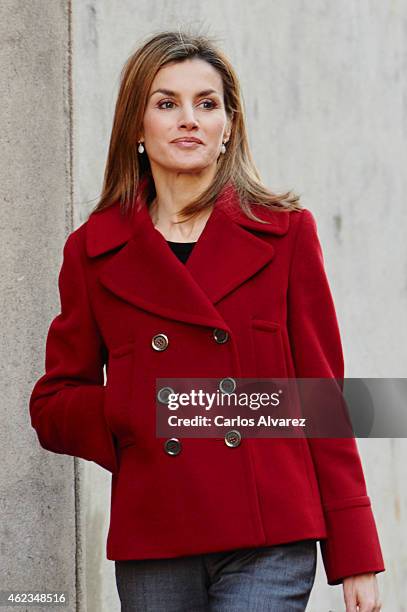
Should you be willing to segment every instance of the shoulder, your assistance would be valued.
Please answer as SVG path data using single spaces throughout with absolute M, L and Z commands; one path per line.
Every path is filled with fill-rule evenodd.
M 112 248 L 129 237 L 131 226 L 127 218 L 121 214 L 119 203 L 114 203 L 99 211 L 91 213 L 85 221 L 68 235 L 65 245 L 65 249 L 79 251 L 83 254 L 92 256 L 109 248 Z
M 69 233 L 65 241 L 64 248 L 63 246 L 64 255 L 70 255 L 79 254 L 84 251 L 86 242 L 86 234 L 87 230 L 88 220 L 87 220 L 78 227 Z
M 294 240 L 299 232 L 303 232 L 316 231 L 316 220 L 314 215 L 308 208 L 294 209 L 284 209 L 278 210 L 260 205 L 254 204 L 251 209 L 255 215 L 264 221 L 269 225 L 263 225 L 264 230 L 273 233 L 284 235 Z M 261 228 L 260 223 L 257 228 Z
M 306 208 L 302 208 L 301 210 L 293 210 L 289 212 L 290 216 L 290 226 L 292 230 L 293 238 L 296 240 L 299 236 L 304 234 L 308 235 L 317 233 L 317 224 L 316 219 L 314 213 L 310 209 Z

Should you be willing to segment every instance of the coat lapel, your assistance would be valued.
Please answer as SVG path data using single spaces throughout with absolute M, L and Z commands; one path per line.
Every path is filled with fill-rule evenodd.
M 95 257 L 123 245 L 100 269 L 99 281 L 108 289 L 119 297 L 140 308 L 171 319 L 230 330 L 215 306 L 220 300 L 255 274 L 273 259 L 274 246 L 254 234 L 252 230 L 280 235 L 287 232 L 289 224 L 289 213 L 268 211 L 257 214 L 268 221 L 267 225 L 248 219 L 238 207 L 236 191 L 230 183 L 221 191 L 209 218 L 185 265 L 179 261 L 160 232 L 154 228 L 143 194 L 144 179 L 140 184 L 132 217 L 123 217 L 118 203 L 90 216 L 87 223 L 87 252 L 90 257 Z

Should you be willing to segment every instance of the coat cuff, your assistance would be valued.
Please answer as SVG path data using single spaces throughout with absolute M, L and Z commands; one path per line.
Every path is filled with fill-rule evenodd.
M 118 471 L 117 450 L 113 436 L 108 426 L 104 412 L 105 386 L 82 385 L 71 389 L 65 406 L 64 425 L 64 438 L 67 454 L 93 461 L 114 474 Z M 66 388 L 63 393 L 68 393 Z
M 320 541 L 320 547 L 328 583 L 330 585 L 342 584 L 343 578 L 359 574 L 371 572 L 379 573 L 385 570 L 377 529 L 371 506 L 371 502 L 369 496 L 361 496 L 343 500 L 323 506 L 327 529 L 327 538 Z

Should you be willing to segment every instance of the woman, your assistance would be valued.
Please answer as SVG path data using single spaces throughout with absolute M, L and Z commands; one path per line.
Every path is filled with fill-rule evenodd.
M 214 378 L 229 384 L 236 377 L 298 377 L 343 378 L 342 349 L 334 307 L 324 268 L 314 217 L 291 194 L 276 195 L 262 185 L 249 150 L 238 80 L 228 60 L 207 37 L 166 32 L 153 36 L 130 57 L 122 73 L 101 200 L 89 219 L 67 238 L 59 280 L 61 311 L 49 328 L 46 349 L 46 371 L 33 388 L 30 403 L 31 420 L 43 448 L 94 461 L 112 473 L 112 501 L 106 558 L 115 560 L 116 579 L 123 610 L 274 610 L 305 610 L 314 581 L 316 566 L 316 540 L 320 543 L 328 584 L 343 584 L 346 610 L 380 610 L 376 573 L 385 568 L 355 439 L 247 439 L 237 430 L 226 430 L 224 438 L 159 438 L 155 433 L 156 379 L 165 377 Z M 107 364 L 107 383 L 104 387 L 103 366 Z

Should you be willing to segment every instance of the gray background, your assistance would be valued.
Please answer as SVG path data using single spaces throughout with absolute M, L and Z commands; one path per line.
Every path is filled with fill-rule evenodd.
M 0 10 L 2 92 L 0 141 L 1 313 L 1 417 L 0 442 L 3 453 L 0 465 L 0 589 L 69 591 L 71 611 L 114 612 L 120 610 L 112 562 L 105 559 L 105 542 L 109 520 L 110 475 L 94 464 L 41 450 L 28 416 L 28 398 L 35 380 L 43 373 L 45 339 L 50 322 L 59 310 L 57 279 L 65 236 L 85 220 L 100 192 L 121 66 L 143 37 L 163 29 L 193 25 L 203 33 L 216 34 L 239 74 L 243 91 L 252 150 L 263 179 L 275 192 L 292 188 L 315 214 L 343 339 L 347 377 L 406 377 L 407 333 L 405 314 L 407 308 L 406 183 L 407 94 L 406 90 L 407 48 L 407 3 L 401 1 L 275 1 L 255 0 L 251 2 L 122 0 L 30 2 L 3 0 Z M 407 498 L 403 467 L 407 460 L 407 445 L 404 439 L 357 440 L 388 570 L 378 576 L 385 611 L 407 611 Z M 328 587 L 319 555 L 317 575 L 308 610 L 312 612 L 344 611 L 342 587 Z

